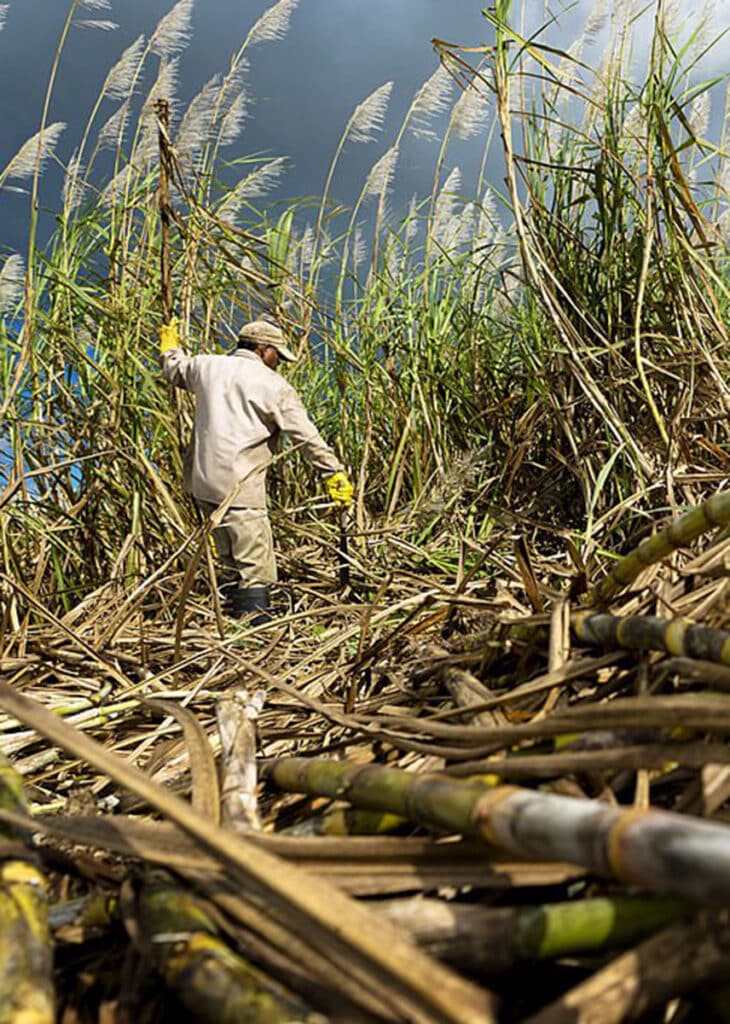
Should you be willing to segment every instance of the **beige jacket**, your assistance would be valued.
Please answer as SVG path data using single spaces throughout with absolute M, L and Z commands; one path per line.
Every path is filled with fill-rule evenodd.
M 266 506 L 265 478 L 281 432 L 286 432 L 291 441 L 314 467 L 327 475 L 343 470 L 343 466 L 311 421 L 295 389 L 275 371 L 267 367 L 253 351 L 239 350 L 231 355 L 189 355 L 179 347 L 161 355 L 163 375 L 170 383 L 196 395 L 196 405 L 193 435 L 186 457 L 185 486 L 197 499 L 219 503 L 238 485 L 233 507 L 261 508 Z

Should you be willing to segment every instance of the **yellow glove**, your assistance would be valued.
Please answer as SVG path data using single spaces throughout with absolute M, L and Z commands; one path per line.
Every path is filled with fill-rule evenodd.
M 159 329 L 159 351 L 161 355 L 170 350 L 181 347 L 181 344 L 178 331 L 178 319 L 174 316 L 169 323 L 161 325 Z
M 354 492 L 354 488 L 347 475 L 344 471 L 338 471 L 324 480 L 330 497 L 337 507 L 347 508 L 351 505 Z

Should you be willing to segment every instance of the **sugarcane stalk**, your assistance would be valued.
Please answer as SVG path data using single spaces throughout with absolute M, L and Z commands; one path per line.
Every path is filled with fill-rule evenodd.
M 340 590 L 344 590 L 349 587 L 350 583 L 349 545 L 348 536 L 348 513 L 346 508 L 342 507 L 337 509 L 338 527 L 338 581 Z
M 545 959 L 593 953 L 627 945 L 673 923 L 688 913 L 688 903 L 675 899 L 618 898 L 598 898 L 535 906 L 492 908 L 463 903 L 418 897 L 383 901 L 375 905 L 377 909 L 405 931 L 431 954 L 446 962 L 490 973 L 500 973 L 513 967 L 523 959 Z
M 53 1024 L 55 1017 L 52 944 L 48 920 L 47 884 L 44 875 L 31 860 L 25 858 L 22 844 L 25 836 L 19 831 L 3 824 L 0 828 L 0 834 L 8 843 L 7 852 L 0 853 L 0 916 L 0 1024 Z M 0 754 L 0 807 L 5 810 L 28 813 L 21 779 L 4 756 Z
M 173 299 L 170 263 L 170 197 L 171 163 L 169 149 L 169 123 L 170 113 L 168 100 L 161 98 L 156 101 L 155 107 L 158 123 L 159 163 L 159 208 L 161 227 L 160 273 L 163 323 L 170 324 L 173 313 Z
M 183 888 L 162 882 L 144 882 L 137 889 L 135 903 L 136 926 L 132 932 L 132 938 L 195 1019 L 212 1024 L 239 1024 L 244 1021 L 254 1024 L 285 1024 L 316 1019 L 305 1006 L 283 991 L 280 987 L 230 949 L 219 935 L 217 927 L 201 903 Z
M 686 513 L 674 520 L 664 529 L 641 542 L 636 548 L 618 560 L 596 587 L 590 592 L 589 599 L 590 604 L 605 605 L 621 590 L 635 580 L 644 569 L 664 559 L 678 549 L 686 546 L 710 529 L 730 524 L 730 492 L 718 492 L 702 504 L 689 509 Z
M 392 832 L 404 824 L 404 818 L 391 813 L 350 807 L 337 807 L 318 817 L 305 820 L 283 831 L 286 834 L 294 836 L 335 836 L 382 835 Z
M 672 893 L 700 903 L 730 904 L 730 827 L 671 812 L 619 808 L 592 801 L 507 786 L 488 787 L 475 778 L 463 782 L 434 774 L 416 774 L 395 768 L 292 757 L 277 760 L 267 765 L 267 775 L 284 790 L 345 799 L 356 806 L 395 813 L 439 830 L 481 839 L 521 858 L 566 862 L 580 865 L 597 874 L 607 876 L 657 892 Z
M 223 779 L 221 789 L 223 817 L 227 826 L 244 834 L 262 830 L 257 801 L 256 732 L 255 721 L 264 703 L 265 692 L 259 689 L 252 696 L 245 689 L 231 696 L 222 698 L 216 703 L 216 716 L 221 742 L 221 758 L 223 766 Z
M 614 616 L 607 613 L 597 613 L 584 609 L 571 613 L 571 628 L 576 638 L 583 643 L 611 649 L 619 648 L 664 651 L 676 657 L 699 659 L 719 664 L 730 665 L 730 632 L 696 624 L 680 619 L 668 619 L 652 616 Z
M 721 978 L 730 968 L 730 928 L 727 912 L 715 913 L 703 912 L 690 922 L 681 922 L 668 927 L 620 957 L 544 1009 L 529 1018 L 524 1024 L 614 1024 L 642 1019 L 647 1012 L 715 978 Z

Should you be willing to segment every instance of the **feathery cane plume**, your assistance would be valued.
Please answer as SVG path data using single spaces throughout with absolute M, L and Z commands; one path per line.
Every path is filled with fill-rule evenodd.
M 222 118 L 220 128 L 220 146 L 226 146 L 232 144 L 240 135 L 247 117 L 250 103 L 250 97 L 248 92 L 245 88 L 241 88 L 232 101 Z
M 98 29 L 104 31 L 114 31 L 119 28 L 119 23 L 106 19 L 76 19 L 73 23 L 75 27 L 94 29 Z
M 265 195 L 273 189 L 278 183 L 286 168 L 289 160 L 285 157 L 277 157 L 264 164 L 245 178 L 236 186 L 235 191 L 240 198 L 256 198 Z
M 495 229 L 498 225 L 498 221 L 493 191 L 488 187 L 484 192 L 479 209 L 475 233 L 475 241 L 482 244 L 490 242 L 495 236 Z
M 100 201 L 102 205 L 115 205 L 123 198 L 126 192 L 128 181 L 131 175 L 136 170 L 132 164 L 127 164 L 111 179 L 103 190 L 100 196 Z
M 678 32 L 681 21 L 681 7 L 680 0 L 665 0 L 663 8 L 664 31 L 668 37 L 672 37 Z
M 141 116 L 147 121 L 155 122 L 155 105 L 158 99 L 164 98 L 171 102 L 177 88 L 177 77 L 179 64 L 177 59 L 161 62 L 157 77 L 146 98 L 143 107 Z
M 142 108 L 140 119 L 144 126 L 142 138 L 139 144 L 139 156 L 144 161 L 150 161 L 155 159 L 158 151 L 158 130 L 155 109 L 156 100 L 164 98 L 169 101 L 171 113 L 174 108 L 174 97 L 177 87 L 178 59 L 161 62 L 157 78 L 146 98 Z
M 28 139 L 22 146 L 0 174 L 0 185 L 8 178 L 27 179 L 33 176 L 37 163 L 41 172 L 48 159 L 54 152 L 59 139 L 66 127 L 64 122 L 56 122 L 46 127 Z
M 78 8 L 96 11 L 108 11 L 112 9 L 111 0 L 79 0 Z
M 7 16 L 9 8 L 9 4 L 0 4 L 0 32 L 3 29 Z
M 0 311 L 4 311 L 16 305 L 22 300 L 24 292 L 25 268 L 23 258 L 18 254 L 13 254 L 7 257 L 0 271 Z
M 583 37 L 586 44 L 589 45 L 593 43 L 596 37 L 605 25 L 609 11 L 609 5 L 608 0 L 597 0 L 587 18 L 583 30 Z
M 115 148 L 122 143 L 125 134 L 130 112 L 129 103 L 125 102 L 113 113 L 101 128 L 97 137 L 97 146 L 100 151 L 110 148 Z
M 349 133 L 353 141 L 366 143 L 374 140 L 378 132 L 382 129 L 388 106 L 394 82 L 389 81 L 375 89 L 371 94 L 356 107 L 351 119 Z
M 145 39 L 141 34 L 134 42 L 124 50 L 120 58 L 112 67 L 106 77 L 102 90 L 102 95 L 106 98 L 113 100 L 126 100 L 129 96 L 139 72 L 140 63 L 143 58 Z
M 303 276 L 311 264 L 314 254 L 314 231 L 312 225 L 307 223 L 303 231 L 299 245 L 300 268 Z
M 366 242 L 363 232 L 360 225 L 356 225 L 354 235 L 354 241 L 352 251 L 352 261 L 353 275 L 356 279 L 359 265 L 363 263 L 366 258 L 367 253 Z
M 363 198 L 370 196 L 378 196 L 386 194 L 391 187 L 399 152 L 397 144 L 388 150 L 372 167 L 368 174 L 363 191 Z
M 456 242 L 455 231 L 457 227 L 457 195 L 461 190 L 462 182 L 460 168 L 454 167 L 447 177 L 435 201 L 431 231 L 432 238 L 440 246 L 448 251 Z
M 709 91 L 705 91 L 696 97 L 691 103 L 688 120 L 693 134 L 699 138 L 703 138 L 707 133 L 710 121 L 711 105 L 711 99 Z
M 628 149 L 635 149 L 641 142 L 646 130 L 646 123 L 644 113 L 641 107 L 640 103 L 636 102 L 629 110 L 626 116 L 621 129 L 621 141 Z
M 261 43 L 283 39 L 288 31 L 292 14 L 297 6 L 299 0 L 279 0 L 265 11 L 254 25 L 248 37 L 248 45 L 255 45 Z
M 484 86 L 479 86 L 476 82 L 472 82 L 464 90 L 454 106 L 451 120 L 452 130 L 458 139 L 467 140 L 473 137 L 483 128 L 489 107 L 489 97 Z
M 159 56 L 163 61 L 167 61 L 186 47 L 191 37 L 190 25 L 194 0 L 178 0 L 177 4 L 160 20 L 150 40 L 150 49 Z
M 719 35 L 720 31 L 714 29 L 713 24 L 715 19 L 716 9 L 715 0 L 706 0 L 697 19 L 697 28 L 693 38 L 688 46 L 686 59 L 690 67 L 708 46 L 715 35 Z
M 277 157 L 266 163 L 241 180 L 228 194 L 218 208 L 218 217 L 223 221 L 231 224 L 235 223 L 242 206 L 248 200 L 264 196 L 277 185 L 286 168 L 288 161 L 286 157 Z
M 218 98 L 220 94 L 220 75 L 214 75 L 191 101 L 180 123 L 176 140 L 176 148 L 181 156 L 188 159 L 196 166 L 203 151 L 212 137 Z
M 409 205 L 408 212 L 406 216 L 405 237 L 406 242 L 411 242 L 415 237 L 418 231 L 419 222 L 418 211 L 418 197 L 414 194 L 411 198 Z
M 436 137 L 432 127 L 433 119 L 446 111 L 450 100 L 453 84 L 452 78 L 440 64 L 439 66 L 416 93 L 411 109 L 411 131 L 417 138 L 432 139 Z
M 80 154 L 76 151 L 72 156 L 68 164 L 65 175 L 62 192 L 65 218 L 69 218 L 74 211 L 78 208 L 83 198 L 85 186 L 82 180 L 83 170 Z

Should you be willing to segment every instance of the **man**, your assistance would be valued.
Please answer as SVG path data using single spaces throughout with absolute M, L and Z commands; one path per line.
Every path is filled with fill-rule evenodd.
M 213 534 L 222 563 L 237 573 L 237 585 L 232 597 L 232 613 L 237 616 L 256 611 L 261 622 L 269 606 L 269 586 L 278 579 L 270 524 L 266 507 L 266 471 L 272 460 L 280 433 L 284 432 L 314 467 L 323 473 L 330 498 L 341 508 L 350 506 L 354 490 L 341 462 L 317 431 L 294 388 L 275 372 L 280 360 L 292 362 L 296 359 L 279 327 L 262 319 L 246 324 L 239 333 L 237 350 L 231 355 L 188 355 L 181 347 L 176 320 L 160 329 L 160 349 L 163 377 L 174 385 L 195 394 L 196 402 L 193 436 L 185 458 L 185 487 L 207 515 L 232 494 L 231 505 Z

